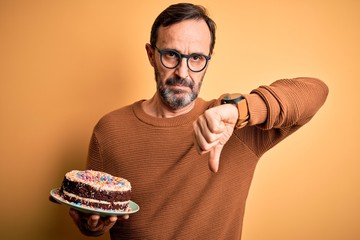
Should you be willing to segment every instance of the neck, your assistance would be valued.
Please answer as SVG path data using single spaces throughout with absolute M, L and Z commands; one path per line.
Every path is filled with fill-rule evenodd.
M 195 103 L 194 101 L 188 105 L 182 108 L 176 109 L 172 109 L 170 108 L 165 104 L 163 102 L 160 98 L 160 96 L 156 93 L 151 99 L 147 100 L 142 103 L 142 107 L 145 112 L 146 113 L 151 116 L 161 118 L 170 118 L 178 116 L 185 114 L 189 112 L 193 109 Z

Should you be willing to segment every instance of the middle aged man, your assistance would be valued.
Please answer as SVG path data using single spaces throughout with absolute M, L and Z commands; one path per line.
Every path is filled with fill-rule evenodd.
M 203 79 L 212 57 L 215 41 L 215 23 L 209 17 L 203 7 L 191 4 L 174 4 L 163 11 L 154 22 L 151 33 L 150 44 L 146 44 L 146 50 L 150 64 L 154 68 L 157 90 L 151 99 L 141 100 L 105 115 L 98 123 L 94 129 L 90 144 L 87 168 L 102 171 L 128 179 L 132 184 L 132 199 L 142 207 L 139 212 L 130 216 L 100 218 L 97 214 L 89 215 L 71 209 L 70 214 L 83 234 L 93 236 L 101 235 L 110 229 L 111 239 L 241 239 L 242 226 L 246 199 L 257 162 L 264 153 L 308 122 L 324 103 L 328 93 L 328 88 L 322 81 L 312 78 L 300 78 L 280 80 L 268 86 L 262 86 L 253 90 L 248 94 L 226 94 L 210 101 L 206 101 L 198 97 Z M 238 92 L 244 80 L 239 78 L 236 85 L 228 92 Z M 219 79 L 217 84 L 221 85 L 227 79 Z

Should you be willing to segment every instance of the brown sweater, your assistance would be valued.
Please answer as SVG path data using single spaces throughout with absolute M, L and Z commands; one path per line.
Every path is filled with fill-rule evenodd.
M 310 120 L 325 101 L 328 93 L 328 87 L 318 79 L 304 78 L 278 80 L 269 86 L 261 86 L 246 96 L 248 102 L 250 117 L 249 124 L 244 128 L 235 130 L 232 136 L 226 144 L 221 154 L 219 172 L 213 174 L 208 167 L 208 155 L 199 155 L 194 147 L 192 123 L 207 109 L 215 104 L 216 100 L 208 101 L 197 99 L 194 109 L 185 115 L 172 118 L 156 118 L 145 114 L 141 107 L 141 101 L 114 111 L 104 116 L 95 127 L 89 148 L 88 168 L 104 171 L 128 179 L 132 184 L 132 200 L 140 205 L 140 211 L 130 216 L 129 220 L 117 222 L 110 232 L 112 239 L 241 239 L 242 226 L 246 199 L 257 162 L 264 153 Z

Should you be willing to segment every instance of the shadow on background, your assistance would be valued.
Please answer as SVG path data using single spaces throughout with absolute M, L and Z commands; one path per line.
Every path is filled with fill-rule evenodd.
M 42 227 L 40 227 L 41 231 L 37 236 L 41 236 L 41 239 L 63 240 L 66 239 L 89 239 L 89 237 L 83 236 L 78 229 L 71 218 L 68 213 L 70 207 L 60 204 L 54 203 L 49 200 L 47 203 L 47 207 L 48 211 L 46 213 L 48 216 L 44 218 L 48 220 L 43 222 Z M 71 170 L 76 169 L 84 169 L 87 151 L 84 151 L 84 147 L 82 143 L 77 146 L 72 146 L 62 152 L 58 160 L 61 164 L 56 172 L 56 176 L 52 179 L 53 187 L 60 187 L 65 173 Z M 108 233 L 96 239 L 109 239 Z M 45 198 L 48 196 L 44 196 Z
M 56 167 L 53 171 L 53 175 L 44 194 L 44 199 L 47 200 L 46 205 L 46 216 L 42 217 L 43 222 L 38 231 L 34 231 L 38 239 L 52 239 L 56 240 L 71 239 L 81 240 L 90 238 L 81 234 L 68 213 L 70 207 L 53 203 L 48 200 L 50 190 L 57 187 L 60 187 L 65 173 L 74 169 L 85 169 L 88 147 L 93 128 L 101 117 L 105 114 L 141 98 L 141 96 L 133 94 L 138 86 L 133 86 L 137 76 L 131 72 L 136 68 L 132 61 L 118 60 L 127 55 L 127 52 L 117 56 L 110 54 L 105 57 L 107 63 L 102 63 L 100 68 L 101 78 L 95 78 L 92 88 L 87 90 L 85 94 L 75 99 L 74 105 L 79 105 L 83 107 L 76 109 L 82 114 L 75 116 L 75 120 L 71 121 L 70 126 L 64 127 L 66 132 L 62 146 L 58 146 L 56 160 L 52 161 Z M 109 239 L 109 232 L 104 235 L 95 239 Z M 81 88 L 77 89 L 80 93 Z M 122 47 L 125 51 L 126 47 Z M 152 79 L 152 75 L 148 77 Z M 139 90 L 138 94 L 142 94 Z

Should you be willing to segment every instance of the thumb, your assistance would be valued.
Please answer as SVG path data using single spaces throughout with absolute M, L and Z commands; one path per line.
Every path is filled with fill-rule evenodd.
M 97 227 L 100 217 L 99 215 L 91 215 L 88 220 L 88 222 L 87 222 L 89 226 L 93 228 Z
M 208 162 L 210 170 L 215 173 L 218 171 L 220 158 L 221 152 L 222 150 L 224 145 L 220 144 L 219 144 L 210 150 L 210 157 Z

